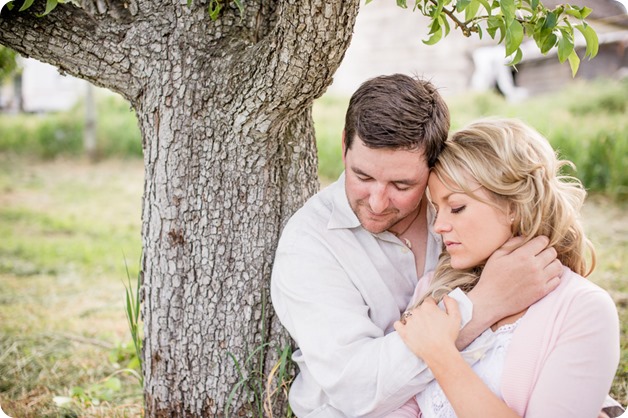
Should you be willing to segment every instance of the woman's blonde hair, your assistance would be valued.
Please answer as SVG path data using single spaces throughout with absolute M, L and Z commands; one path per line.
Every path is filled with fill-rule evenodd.
M 574 165 L 570 162 L 559 159 L 547 140 L 535 130 L 517 119 L 488 119 L 476 122 L 453 134 L 448 140 L 433 169 L 433 173 L 452 191 L 464 193 L 476 199 L 507 209 L 512 225 L 513 236 L 522 236 L 527 241 L 539 235 L 546 235 L 555 249 L 562 264 L 583 276 L 590 274 L 595 265 L 595 254 L 592 246 L 585 236 L 579 215 L 586 193 L 580 181 L 573 177 L 561 174 L 561 167 Z M 440 257 L 432 283 L 426 295 L 439 299 L 457 286 L 467 293 L 473 288 L 479 279 L 483 266 L 462 270 L 452 269 L 450 255 L 445 250 Z M 478 184 L 488 192 L 492 201 L 487 201 L 474 193 Z M 591 254 L 591 266 L 587 262 L 587 247 Z

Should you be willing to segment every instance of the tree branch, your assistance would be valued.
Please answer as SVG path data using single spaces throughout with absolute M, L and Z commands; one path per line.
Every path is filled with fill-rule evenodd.
M 234 83 L 238 83 L 241 96 L 238 102 L 245 106 L 247 102 L 259 103 L 259 94 L 264 94 L 266 98 L 262 107 L 257 107 L 254 111 L 263 117 L 273 119 L 271 115 L 302 112 L 315 98 L 320 96 L 331 82 L 334 73 L 340 64 L 350 41 L 359 6 L 359 0 L 336 0 L 332 1 L 318 0 L 301 1 L 297 0 L 284 0 L 279 3 L 276 12 L 276 22 L 269 34 L 253 46 L 243 51 L 242 58 L 238 60 L 238 68 L 234 72 Z M 257 97 L 253 102 L 250 97 Z
M 129 75 L 134 65 L 130 52 L 134 44 L 127 39 L 133 31 L 131 25 L 119 22 L 133 17 L 130 10 L 125 15 L 117 9 L 108 9 L 109 13 L 92 15 L 85 10 L 70 4 L 59 4 L 54 11 L 43 17 L 37 17 L 38 10 L 36 5 L 25 11 L 19 12 L 16 7 L 11 11 L 4 11 L 0 17 L 0 43 L 12 48 L 24 56 L 31 57 L 58 67 L 61 72 L 85 79 L 95 84 L 118 92 L 129 99 L 136 97 L 141 90 L 139 82 Z M 114 3 L 120 4 L 118 0 L 107 0 L 109 7 Z

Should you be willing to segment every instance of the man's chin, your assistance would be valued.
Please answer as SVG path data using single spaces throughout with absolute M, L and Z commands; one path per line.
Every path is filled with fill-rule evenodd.
M 393 225 L 389 222 L 384 223 L 380 222 L 372 222 L 367 221 L 365 222 L 361 220 L 361 224 L 364 229 L 373 234 L 378 234 L 383 232 L 387 230 Z

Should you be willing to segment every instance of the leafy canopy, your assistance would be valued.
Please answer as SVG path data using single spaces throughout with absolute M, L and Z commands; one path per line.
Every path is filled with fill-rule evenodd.
M 413 8 L 431 19 L 429 38 L 423 42 L 429 45 L 435 44 L 450 33 L 452 22 L 466 37 L 476 32 L 481 39 L 484 31 L 500 43 L 505 42 L 505 57 L 511 57 L 510 65 L 516 65 L 522 58 L 521 44 L 525 36 L 531 37 L 544 55 L 556 46 L 559 61 L 563 63 L 568 59 L 574 77 L 581 61 L 575 50 L 574 39 L 576 29 L 584 36 L 586 43 L 585 58 L 593 58 L 598 53 L 598 38 L 596 33 L 584 20 L 591 12 L 590 7 L 562 4 L 550 10 L 537 0 L 416 0 Z M 408 8 L 406 0 L 396 0 L 398 6 Z M 373 0 L 366 0 L 367 5 Z
M 574 42 L 575 29 L 579 31 L 584 37 L 586 44 L 585 58 L 593 58 L 598 53 L 598 38 L 596 32 L 584 20 L 593 11 L 585 6 L 562 4 L 551 10 L 544 6 L 540 0 L 416 0 L 413 8 L 431 19 L 429 38 L 423 42 L 429 45 L 435 44 L 450 33 L 452 22 L 466 37 L 476 32 L 481 39 L 485 31 L 494 39 L 498 38 L 498 43 L 505 43 L 505 57 L 511 57 L 510 65 L 516 65 L 522 58 L 521 44 L 525 36 L 532 37 L 542 53 L 546 54 L 553 48 L 557 48 L 558 60 L 562 63 L 568 60 L 574 77 L 578 70 L 581 58 L 576 53 Z M 216 20 L 224 9 L 231 3 L 236 6 L 241 16 L 244 12 L 243 0 L 209 0 L 208 15 L 212 20 Z M 40 16 L 44 16 L 52 11 L 59 3 L 80 2 L 80 0 L 46 0 L 46 9 Z M 27 10 L 35 0 L 25 0 L 19 10 Z M 407 8 L 407 0 L 396 0 L 398 7 Z M 187 6 L 191 7 L 193 0 L 187 0 Z M 7 6 L 13 8 L 13 0 Z M 374 0 L 365 0 L 367 4 Z

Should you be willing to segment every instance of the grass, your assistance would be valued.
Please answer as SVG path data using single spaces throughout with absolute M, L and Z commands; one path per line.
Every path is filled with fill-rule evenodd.
M 119 156 L 91 164 L 76 155 L 81 153 L 53 145 L 71 134 L 57 134 L 59 127 L 30 131 L 36 137 L 46 131 L 49 138 L 32 139 L 29 146 L 4 134 L 19 126 L 40 123 L 41 115 L 27 115 L 10 125 L 5 116 L 0 116 L 0 404 L 9 417 L 134 417 L 143 415 L 141 388 L 133 371 L 137 360 L 136 350 L 129 333 L 125 311 L 125 283 L 128 289 L 134 288 L 140 254 L 140 218 L 143 181 L 143 164 L 133 150 L 138 140 L 122 141 L 117 149 L 102 144 L 101 155 Z M 497 96 L 486 94 L 449 100 L 456 128 L 486 113 L 521 117 L 552 138 L 563 153 L 579 165 L 579 174 L 586 175 L 585 184 L 596 191 L 585 207 L 584 216 L 586 227 L 597 248 L 599 264 L 591 279 L 609 291 L 618 306 L 622 328 L 622 358 L 612 390 L 614 397 L 624 404 L 628 404 L 628 284 L 624 277 L 628 267 L 628 214 L 625 200 L 627 151 L 626 84 L 600 84 L 591 87 L 580 86 L 560 94 L 512 105 Z M 348 99 L 325 96 L 314 107 L 322 183 L 327 183 L 341 172 L 340 135 Z M 107 123 L 131 131 L 135 123 L 126 104 L 105 97 L 104 106 L 112 110 Z M 249 382 L 250 374 L 245 373 L 247 359 L 231 359 L 243 368 L 242 385 L 259 384 Z M 284 360 L 275 371 L 279 382 L 285 381 Z M 271 401 L 258 399 L 258 412 Z M 100 144 L 115 142 L 116 130 L 112 136 Z M 280 382 L 273 390 L 286 390 Z M 48 115 L 52 120 L 66 116 Z M 125 258 L 130 270 L 127 276 Z M 40 151 L 55 148 L 51 153 Z
M 51 159 L 60 156 L 81 156 L 83 152 L 83 136 L 85 125 L 84 102 L 80 101 L 69 112 L 56 112 L 44 114 L 24 114 L 12 115 L 0 114 L 0 152 L 29 157 L 34 156 L 45 159 Z M 100 158 L 111 157 L 141 157 L 142 153 L 141 137 L 136 117 L 129 104 L 119 96 L 101 89 L 96 91 L 95 102 L 98 118 L 96 125 L 96 156 Z
M 142 408 L 142 393 L 136 377 L 125 369 L 135 356 L 127 328 L 124 307 L 125 254 L 131 268 L 136 270 L 140 252 L 140 214 L 143 170 L 141 161 L 109 161 L 94 165 L 76 159 L 44 162 L 0 156 L 0 264 L 0 406 L 12 417 L 140 416 Z M 63 407 L 57 405 L 71 399 Z
M 125 286 L 126 274 L 123 252 L 132 268 L 140 253 L 140 213 L 143 178 L 142 162 L 138 160 L 112 160 L 94 165 L 78 160 L 33 161 L 29 160 L 4 161 L 0 179 L 0 228 L 9 239 L 0 239 L 0 256 L 4 265 L 0 277 L 0 403 L 5 412 L 14 417 L 133 417 L 142 415 L 141 390 L 135 377 L 124 371 L 134 356 L 135 349 L 130 339 L 125 312 Z M 622 323 L 622 359 L 613 388 L 613 395 L 624 404 L 628 402 L 628 285 L 623 276 L 628 269 L 628 213 L 625 206 L 595 195 L 585 207 L 584 216 L 588 230 L 598 249 L 600 264 L 591 279 L 610 291 L 619 309 Z M 61 408 L 52 400 L 56 397 L 69 398 L 73 401 Z M 136 273 L 131 267 L 130 277 L 135 277 Z M 40 249 L 47 254 L 36 254 Z

